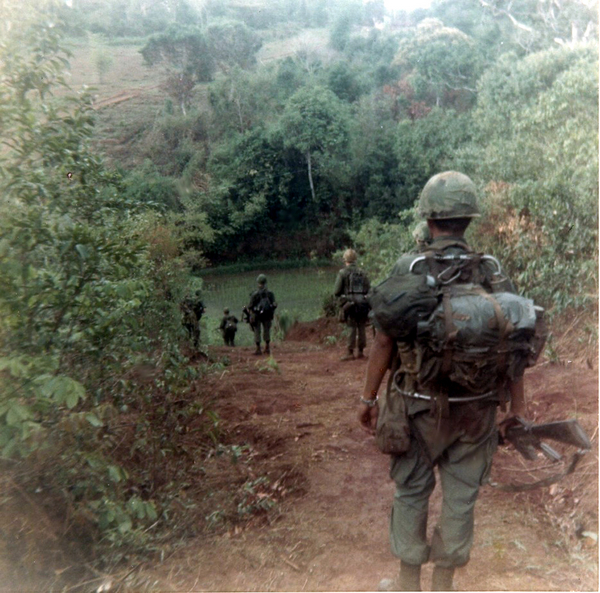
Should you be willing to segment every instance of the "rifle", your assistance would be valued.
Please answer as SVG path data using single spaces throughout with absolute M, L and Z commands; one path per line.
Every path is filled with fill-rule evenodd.
M 572 445 L 586 451 L 591 449 L 591 443 L 577 420 L 568 420 L 536 425 L 527 422 L 519 417 L 515 417 L 516 423 L 506 429 L 506 440 L 512 443 L 519 453 L 528 460 L 535 460 L 537 456 L 536 449 L 541 451 L 550 461 L 560 461 L 562 456 L 551 447 L 540 439 L 548 439 Z
M 248 323 L 251 329 L 254 330 L 255 323 L 255 319 L 253 320 L 254 315 L 251 312 L 247 306 L 242 307 L 242 321 Z
M 509 419 L 504 439 L 512 444 L 515 448 L 525 459 L 532 461 L 537 458 L 537 451 L 541 451 L 545 457 L 555 463 L 560 462 L 564 457 L 541 439 L 548 439 L 574 446 L 578 448 L 564 470 L 549 477 L 529 484 L 509 485 L 490 484 L 502 490 L 509 491 L 520 491 L 533 489 L 542 486 L 553 484 L 574 471 L 581 457 L 591 449 L 591 442 L 583 429 L 575 419 L 535 425 L 517 416 Z

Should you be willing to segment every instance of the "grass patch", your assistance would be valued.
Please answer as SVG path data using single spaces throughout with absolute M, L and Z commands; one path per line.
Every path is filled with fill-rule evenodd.
M 288 328 L 284 327 L 289 320 L 309 321 L 321 317 L 323 297 L 325 293 L 332 293 L 338 269 L 330 265 L 326 267 L 318 267 L 272 270 L 268 272 L 268 288 L 274 292 L 278 305 L 272 331 L 273 338 L 278 339 Z M 206 310 L 201 322 L 202 328 L 202 343 L 212 345 L 222 345 L 223 341 L 218 328 L 223 315 L 223 310 L 226 306 L 240 321 L 236 338 L 236 345 L 249 346 L 254 343 L 253 335 L 248 325 L 241 322 L 241 308 L 248 303 L 250 294 L 256 287 L 257 270 L 231 274 L 219 273 L 215 275 L 203 274 L 203 299 Z

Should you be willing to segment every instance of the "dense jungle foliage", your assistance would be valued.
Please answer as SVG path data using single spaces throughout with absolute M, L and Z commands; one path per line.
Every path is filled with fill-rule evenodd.
M 454 168 L 470 175 L 480 188 L 484 215 L 469 232 L 475 246 L 498 256 L 520 288 L 554 314 L 586 310 L 595 318 L 598 275 L 598 47 L 597 4 L 575 0 L 553 3 L 536 0 L 435 0 L 429 9 L 389 13 L 381 0 L 277 0 L 262 3 L 218 0 L 73 0 L 43 6 L 8 2 L 0 10 L 0 193 L 0 272 L 1 346 L 0 445 L 4 461 L 22 469 L 22 483 L 30 489 L 40 488 L 69 511 L 64 530 L 113 549 L 109 562 L 134 549 L 156 550 L 181 508 L 172 503 L 191 460 L 186 434 L 193 427 L 197 442 L 216 443 L 219 425 L 201 397 L 181 397 L 211 364 L 191 365 L 180 346 L 179 300 L 190 288 L 189 273 L 211 264 L 257 259 L 323 257 L 353 243 L 374 276 L 383 276 L 401 251 L 411 248 L 416 198 L 430 175 Z M 146 65 L 161 72 L 164 107 L 148 124 L 146 141 L 138 145 L 138 167 L 111 169 L 91 146 L 95 131 L 90 94 L 68 86 L 68 39 L 92 33 L 114 41 L 135 36 Z M 327 43 L 259 61 L 261 46 L 308 29 L 326 30 Z

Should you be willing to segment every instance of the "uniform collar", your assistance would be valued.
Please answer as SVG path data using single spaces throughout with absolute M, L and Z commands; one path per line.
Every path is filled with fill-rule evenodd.
M 468 248 L 468 244 L 464 236 L 457 236 L 445 235 L 443 236 L 439 236 L 432 240 L 429 246 L 431 248 L 436 246 L 436 244 L 443 243 L 458 243 Z

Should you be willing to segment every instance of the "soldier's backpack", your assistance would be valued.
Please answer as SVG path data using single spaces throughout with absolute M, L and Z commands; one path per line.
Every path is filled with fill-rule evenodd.
M 510 285 L 502 274 L 499 263 L 493 257 L 471 252 L 454 255 L 429 251 L 413 261 L 409 274 L 390 278 L 373 289 L 370 299 L 374 314 L 383 331 L 400 342 L 411 343 L 414 354 L 410 371 L 420 388 L 435 393 L 445 390 L 449 382 L 458 385 L 471 394 L 481 394 L 495 390 L 507 379 L 515 380 L 521 377 L 526 367 L 534 364 L 542 350 L 546 336 L 542 309 L 534 305 L 533 301 L 507 291 Z M 482 265 L 496 267 L 492 278 L 487 278 L 488 292 L 483 285 L 486 275 Z M 415 265 L 424 261 L 426 273 L 416 273 Z
M 355 268 L 350 271 L 347 280 L 347 291 L 346 296 L 349 299 L 345 306 L 345 311 L 346 315 L 359 320 L 366 319 L 370 310 L 370 306 L 367 298 L 368 288 L 368 280 L 365 272 L 359 268 Z
M 232 318 L 227 318 L 225 322 L 224 330 L 227 332 L 237 331 L 237 325 L 233 320 Z
M 205 310 L 204 304 L 200 301 L 196 301 L 193 305 L 193 309 L 196 316 L 198 320 L 200 320 Z
M 273 318 L 274 311 L 274 307 L 272 302 L 270 299 L 267 291 L 263 290 L 259 295 L 260 297 L 258 303 L 254 307 L 254 311 L 257 317 L 260 321 L 264 321 L 269 320 Z

